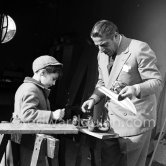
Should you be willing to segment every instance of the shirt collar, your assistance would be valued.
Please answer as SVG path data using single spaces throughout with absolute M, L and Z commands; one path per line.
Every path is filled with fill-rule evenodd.
M 122 37 L 119 33 L 120 37 L 118 45 L 118 49 L 122 40 Z

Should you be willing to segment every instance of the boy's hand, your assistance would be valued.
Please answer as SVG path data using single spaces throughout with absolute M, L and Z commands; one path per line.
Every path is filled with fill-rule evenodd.
M 64 117 L 65 113 L 65 109 L 57 109 L 59 110 L 55 110 L 53 113 L 53 119 L 56 120 L 60 120 Z

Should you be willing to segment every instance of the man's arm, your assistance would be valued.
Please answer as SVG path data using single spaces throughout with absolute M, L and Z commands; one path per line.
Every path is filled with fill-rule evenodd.
M 134 96 L 138 97 L 136 98 L 141 98 L 145 96 L 154 94 L 161 90 L 162 84 L 162 78 L 160 72 L 157 67 L 157 61 L 155 53 L 152 50 L 146 43 L 141 43 L 141 44 L 138 50 L 137 50 L 138 52 L 136 58 L 138 66 L 138 71 L 139 71 L 142 82 L 131 86 L 127 86 L 121 90 L 121 91 L 119 94 L 122 99 L 126 97 L 132 98 Z
M 148 46 L 149 45 L 145 43 L 141 44 L 143 45 L 140 51 L 139 56 L 137 56 L 138 68 L 138 70 L 143 81 L 143 82 L 139 84 L 140 88 L 140 97 L 153 94 L 156 93 L 161 90 L 160 87 L 161 89 L 162 82 L 162 78 L 159 70 L 157 66 L 157 59 L 155 54 L 152 49 Z
M 105 95 L 98 90 L 98 87 L 105 86 L 103 79 L 102 73 L 100 68 L 98 65 L 98 73 L 99 73 L 98 77 L 98 81 L 95 87 L 95 89 L 93 93 L 90 97 L 90 99 L 94 99 L 94 103 L 97 104 Z

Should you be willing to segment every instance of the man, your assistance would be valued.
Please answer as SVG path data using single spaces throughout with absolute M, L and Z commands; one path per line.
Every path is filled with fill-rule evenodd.
M 48 97 L 50 92 L 49 88 L 55 84 L 59 77 L 61 77 L 62 73 L 62 64 L 57 61 L 54 57 L 48 55 L 44 55 L 35 59 L 32 65 L 33 73 L 34 73 L 33 77 L 26 77 L 23 82 L 17 90 L 15 94 L 15 98 L 13 118 L 13 124 L 14 122 L 37 123 L 49 123 L 53 121 L 54 120 L 61 120 L 64 116 L 64 109 L 60 109 L 53 111 L 50 110 L 50 105 Z M 30 166 L 30 163 L 33 150 L 34 146 L 34 142 L 36 137 L 35 135 L 22 135 L 21 137 L 20 150 L 20 165 L 23 166 Z M 38 166 L 45 166 L 47 161 L 45 159 L 45 152 L 41 150 L 38 160 Z
M 156 99 L 155 95 L 162 83 L 161 75 L 156 65 L 156 57 L 154 53 L 147 43 L 140 41 L 128 38 L 120 34 L 116 25 L 110 21 L 106 20 L 101 20 L 95 24 L 91 32 L 91 37 L 95 45 L 99 48 L 98 57 L 98 68 L 99 74 L 97 83 L 94 92 L 88 100 L 83 103 L 82 108 L 83 112 L 86 112 L 86 108 L 90 109 L 94 106 L 94 110 L 97 110 L 97 106 L 101 109 L 101 104 L 104 103 L 104 107 L 108 112 L 108 116 L 113 132 L 119 135 L 119 138 L 110 139 L 105 141 L 101 141 L 101 156 L 100 165 L 105 166 L 118 166 L 122 165 L 129 166 L 144 166 L 148 150 L 152 128 L 155 126 L 156 114 Z M 97 88 L 101 86 L 104 86 L 114 92 L 119 94 L 119 99 L 121 100 L 127 97 L 130 98 L 132 102 L 135 106 L 137 111 L 136 115 L 129 111 L 125 110 L 121 107 L 115 104 L 101 93 Z

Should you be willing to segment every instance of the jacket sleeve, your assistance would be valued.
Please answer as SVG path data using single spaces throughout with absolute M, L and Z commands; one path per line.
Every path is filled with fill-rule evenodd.
M 99 65 L 98 63 L 98 74 L 99 72 L 98 78 L 97 85 L 96 83 L 95 89 L 91 97 L 89 98 L 94 98 L 95 99 L 95 103 L 97 103 L 104 97 L 106 96 L 98 90 L 98 87 L 105 86 L 103 79 L 103 78 L 100 66 Z M 98 61 L 99 59 L 99 55 L 101 54 L 98 54 Z
M 152 50 L 146 43 L 143 43 L 142 42 L 140 51 L 137 57 L 138 69 L 139 72 L 142 80 L 142 83 L 139 84 L 140 88 L 140 97 L 147 96 L 145 95 L 150 95 L 156 93 L 160 90 L 161 90 L 162 80 L 160 72 L 157 67 L 157 61 L 155 53 Z

